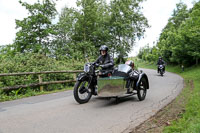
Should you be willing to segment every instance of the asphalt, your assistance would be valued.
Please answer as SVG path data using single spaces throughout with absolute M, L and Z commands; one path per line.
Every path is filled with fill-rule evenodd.
M 146 100 L 142 101 L 139 101 L 136 95 L 130 97 L 122 98 L 116 103 L 115 99 L 111 99 L 109 100 L 101 98 L 97 96 L 93 96 L 89 102 L 85 104 L 78 104 L 74 99 L 71 91 L 57 93 L 45 95 L 36 96 L 22 99 L 0 103 L 0 133 L 68 133 L 127 133 L 131 131 L 131 129 L 138 125 L 152 116 L 158 111 L 172 101 L 181 91 L 183 87 L 183 79 L 179 76 L 175 74 L 166 72 L 162 78 L 155 70 L 146 69 L 142 69 L 147 75 L 149 79 L 150 88 L 147 92 Z

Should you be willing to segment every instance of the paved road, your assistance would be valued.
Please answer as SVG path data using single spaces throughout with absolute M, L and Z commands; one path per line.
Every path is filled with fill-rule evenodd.
M 72 95 L 72 91 L 70 91 L 40 96 L 31 97 L 13 101 L 0 103 L 0 133 L 114 133 L 129 132 L 132 128 L 136 126 L 156 113 L 160 109 L 166 105 L 176 97 L 180 92 L 183 87 L 183 79 L 179 76 L 172 73 L 165 73 L 164 78 L 158 75 L 155 70 L 143 69 L 147 74 L 150 81 L 150 89 L 148 90 L 146 99 L 143 101 L 138 101 L 137 96 L 128 97 L 120 100 L 117 105 L 114 99 L 109 100 L 103 99 L 96 97 L 92 97 L 89 103 L 80 105 L 76 103 Z

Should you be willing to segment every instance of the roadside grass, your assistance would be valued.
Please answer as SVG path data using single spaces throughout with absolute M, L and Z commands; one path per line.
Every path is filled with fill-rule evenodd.
M 185 108 L 185 112 L 182 117 L 176 121 L 173 121 L 172 125 L 165 128 L 164 131 L 165 132 L 167 133 L 172 132 L 176 132 L 191 133 L 195 133 L 200 132 L 200 66 L 193 66 L 193 67 L 186 69 L 185 72 L 179 74 L 183 77 L 185 81 L 186 82 L 190 81 L 191 82 L 190 87 L 191 88 L 194 90 L 190 92 L 192 93 L 190 94 L 186 94 L 184 95 L 188 96 L 188 103 L 187 103 Z
M 179 99 L 184 99 L 183 103 L 180 104 L 184 106 L 182 112 L 177 112 L 177 114 L 178 118 L 174 118 L 173 120 L 168 122 L 166 121 L 167 124 L 164 124 L 164 128 L 162 128 L 162 132 L 167 133 L 177 132 L 177 133 L 181 132 L 182 133 L 195 133 L 200 132 L 200 65 L 198 66 L 194 66 L 187 68 L 182 72 L 182 70 L 180 66 L 172 66 L 168 65 L 167 67 L 166 65 L 166 71 L 176 73 L 183 77 L 184 78 L 185 86 L 183 90 L 179 96 L 173 101 L 173 103 L 178 102 L 180 103 Z M 157 69 L 155 63 L 150 63 L 146 62 L 136 59 L 135 63 L 139 66 L 137 67 L 144 68 Z M 167 107 L 168 110 L 174 110 L 172 109 L 168 109 L 171 107 Z M 176 108 L 172 106 L 171 108 Z
M 70 87 L 66 87 L 61 89 L 50 91 L 36 91 L 29 89 L 26 94 L 17 94 L 16 91 L 11 91 L 14 93 L 10 96 L 9 96 L 5 94 L 0 94 L 0 102 L 9 101 L 23 98 L 33 96 L 42 95 L 54 93 L 61 92 L 69 90 L 72 90 L 73 88 L 73 86 L 68 86 Z

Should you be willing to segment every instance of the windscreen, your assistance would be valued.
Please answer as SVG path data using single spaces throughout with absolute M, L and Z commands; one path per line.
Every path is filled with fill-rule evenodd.
M 118 71 L 122 72 L 127 73 L 131 70 L 131 67 L 125 64 L 122 64 L 118 65 Z

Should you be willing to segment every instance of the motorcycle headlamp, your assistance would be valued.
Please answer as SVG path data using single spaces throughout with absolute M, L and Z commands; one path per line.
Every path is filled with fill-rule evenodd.
M 163 65 L 158 66 L 161 68 L 163 68 Z
M 89 73 L 90 71 L 90 65 L 88 64 L 87 63 L 84 67 L 84 72 Z

